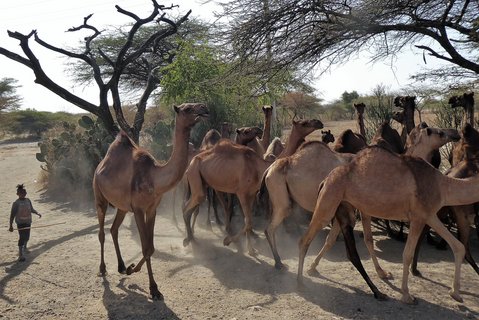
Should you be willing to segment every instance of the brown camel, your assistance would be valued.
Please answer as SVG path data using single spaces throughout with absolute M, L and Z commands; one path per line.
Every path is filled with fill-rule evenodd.
M 200 146 L 199 151 L 203 151 L 204 150 L 209 149 L 215 145 L 222 138 L 220 133 L 218 130 L 214 129 L 209 129 L 211 130 L 207 131 L 202 141 Z
M 236 134 L 235 143 L 247 146 L 251 148 L 260 156 L 264 155 L 264 150 L 260 143 L 259 144 L 258 137 L 262 137 L 263 131 L 261 128 L 255 126 L 253 127 L 244 127 L 236 129 Z
M 445 144 L 449 142 L 457 141 L 460 137 L 456 129 L 442 129 L 425 127 L 422 125 L 418 125 L 413 129 L 408 137 L 408 148 L 405 154 L 409 156 L 420 158 L 430 163 L 433 151 Z M 375 254 L 371 229 L 371 217 L 367 213 L 361 212 L 361 216 L 364 234 L 364 239 L 377 273 L 380 278 L 385 279 L 391 278 L 392 274 L 383 270 L 379 265 Z M 311 275 L 317 275 L 318 273 L 316 269 L 321 259 L 324 255 L 334 244 L 341 230 L 339 224 L 335 223 L 327 237 L 324 245 L 307 271 Z
M 259 141 L 263 148 L 263 150 L 267 150 L 268 147 L 270 143 L 271 137 L 271 125 L 273 113 L 273 106 L 269 105 L 264 105 L 262 108 L 264 115 L 265 120 L 263 128 L 263 134 L 259 140 Z
M 365 104 L 363 103 L 359 103 L 357 104 L 353 104 L 353 105 L 356 110 L 358 125 L 360 132 L 360 134 L 364 137 L 366 137 L 366 132 L 364 122 L 364 118 Z
M 305 234 L 299 242 L 299 256 L 298 281 L 302 283 L 304 259 L 308 248 L 315 235 L 327 225 L 335 215 L 337 209 L 341 202 L 346 201 L 362 212 L 366 212 L 371 216 L 387 219 L 406 220 L 410 221 L 410 231 L 403 254 L 403 276 L 401 289 L 402 293 L 401 301 L 408 303 L 414 303 L 415 299 L 410 295 L 408 287 L 408 279 L 409 269 L 418 239 L 425 224 L 427 224 L 446 240 L 451 247 L 455 258 L 455 274 L 452 289 L 449 294 L 457 301 L 462 301 L 460 294 L 460 276 L 461 266 L 465 253 L 464 245 L 453 236 L 442 223 L 436 214 L 441 207 L 448 205 L 464 205 L 479 201 L 479 176 L 468 179 L 457 179 L 448 177 L 421 159 L 407 156 L 400 156 L 380 147 L 369 147 L 362 151 L 348 164 L 335 168 L 321 184 L 318 197 L 311 222 Z M 347 222 L 341 225 L 348 248 L 348 255 L 355 255 L 354 259 L 362 265 L 357 256 L 351 222 Z
M 99 273 L 102 277 L 106 275 L 106 266 L 104 260 L 104 248 L 105 234 L 104 230 L 105 214 L 109 203 L 118 209 L 111 230 L 112 236 L 118 261 L 118 272 L 129 274 L 140 271 L 143 264 L 146 260 L 148 270 L 150 293 L 153 299 L 163 300 L 163 296 L 160 292 L 153 276 L 150 258 L 155 250 L 153 241 L 156 210 L 163 194 L 174 187 L 182 177 L 187 167 L 188 142 L 191 129 L 202 117 L 208 116 L 208 110 L 204 104 L 186 103 L 174 108 L 176 115 L 176 122 L 173 147 L 171 157 L 165 165 L 160 165 L 146 150 L 139 148 L 123 131 L 119 134 L 109 148 L 104 158 L 96 168 L 93 179 L 93 187 L 95 203 L 99 224 L 99 238 L 101 250 L 101 259 Z M 132 211 L 134 215 L 140 236 L 143 256 L 137 266 L 130 265 L 127 270 L 121 255 L 118 240 L 118 229 L 128 211 Z
M 401 138 L 399 134 L 395 129 L 391 127 L 389 121 L 384 121 L 380 126 L 376 132 L 371 142 L 372 145 L 379 145 L 388 149 L 396 153 L 400 154 L 404 153 L 404 145 Z
M 316 142 L 303 145 L 294 155 L 275 162 L 268 169 L 265 175 L 265 182 L 273 209 L 271 221 L 265 232 L 274 256 L 276 268 L 283 268 L 276 246 L 275 235 L 275 230 L 290 213 L 291 201 L 295 202 L 306 210 L 312 212 L 317 198 L 317 186 L 330 172 L 334 168 L 350 161 L 354 157 L 350 154 L 341 154 L 330 150 L 322 143 Z M 411 155 L 415 155 L 415 151 L 419 155 L 428 154 L 427 150 L 440 146 L 454 139 L 458 139 L 457 131 L 442 130 L 433 128 L 423 129 L 418 127 L 415 131 L 419 131 L 411 141 L 410 148 Z M 371 256 L 378 275 L 382 278 L 390 278 L 391 274 L 384 271 L 380 266 L 375 255 L 371 230 L 371 218 L 365 215 L 362 220 L 364 233 L 364 240 Z M 334 223 L 323 247 L 308 271 L 311 274 L 317 274 L 316 268 L 321 258 L 334 244 L 340 231 L 339 223 Z M 350 216 L 354 216 L 353 208 L 342 203 L 340 208 Z
M 224 240 L 224 244 L 228 245 L 233 241 L 237 241 L 241 235 L 246 234 L 249 254 L 255 254 L 251 241 L 252 229 L 252 208 L 256 194 L 260 187 L 262 175 L 271 163 L 263 159 L 250 148 L 230 143 L 226 141 L 222 141 L 213 148 L 202 152 L 194 157 L 186 173 L 190 189 L 190 196 L 183 209 L 183 213 L 188 236 L 184 240 L 185 247 L 194 239 L 191 227 L 191 215 L 205 198 L 204 185 L 206 184 L 219 191 L 234 194 L 238 197 L 244 216 L 244 228 L 234 236 L 228 235 Z M 289 144 L 297 145 L 308 134 L 324 126 L 320 120 L 305 120 L 293 121 L 293 126 L 285 149 L 294 152 Z M 227 225 L 226 231 L 230 231 Z
M 333 143 L 335 140 L 334 136 L 331 132 L 330 130 L 321 130 L 321 141 L 327 144 L 329 143 Z
M 271 142 L 266 151 L 263 157 L 266 160 L 272 162 L 277 159 L 279 155 L 283 152 L 284 148 L 284 146 L 279 137 L 275 137 Z
M 474 176 L 479 172 L 479 151 L 478 147 L 479 143 L 479 132 L 473 128 L 470 124 L 466 123 L 466 124 L 462 131 L 462 137 L 461 142 L 465 147 L 466 151 L 466 158 L 452 168 L 447 173 L 448 176 L 456 178 L 466 178 Z M 465 247 L 466 252 L 465 257 L 466 260 L 479 275 L 479 268 L 473 258 L 470 251 L 469 245 L 470 225 L 470 221 L 476 217 L 476 228 L 478 228 L 477 221 L 477 215 L 474 204 L 459 206 L 441 208 L 438 214 L 439 218 L 444 218 L 449 212 L 451 210 L 458 229 L 458 237 Z M 429 230 L 430 229 L 426 226 L 416 248 L 412 264 L 411 265 L 411 272 L 415 275 L 421 276 L 421 274 L 417 268 L 418 255 L 422 241 L 421 241 Z

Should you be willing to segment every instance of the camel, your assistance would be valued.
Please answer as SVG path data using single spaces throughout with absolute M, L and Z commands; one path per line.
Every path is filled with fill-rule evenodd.
M 467 151 L 466 158 L 447 172 L 447 176 L 458 178 L 467 178 L 476 175 L 479 171 L 479 164 L 478 160 L 479 150 L 477 149 L 479 142 L 479 132 L 472 127 L 468 122 L 462 130 L 462 143 Z M 470 221 L 477 215 L 473 204 L 467 205 L 442 208 L 437 215 L 441 218 L 448 214 L 450 208 L 455 219 L 458 230 L 459 239 L 466 248 L 465 259 L 479 275 L 479 268 L 471 255 L 469 247 Z M 427 232 L 430 229 L 426 226 L 417 244 L 411 268 L 412 275 L 421 276 L 421 274 L 417 268 L 417 264 L 418 256 L 422 240 Z
M 342 132 L 336 141 L 335 146 L 334 144 L 333 150 L 340 153 L 356 153 L 360 150 L 367 146 L 365 137 L 359 134 L 355 133 L 350 129 L 348 129 Z
M 469 93 L 465 93 L 461 96 L 454 96 L 449 99 L 449 103 L 452 108 L 463 107 L 465 111 L 464 114 L 465 119 L 464 123 L 467 123 L 474 128 L 474 101 L 473 92 Z M 450 161 L 452 166 L 456 165 L 463 160 L 464 160 L 465 156 L 464 147 L 462 143 L 457 143 L 453 148 L 451 157 Z M 468 148 L 474 147 L 475 144 L 471 145 L 468 145 Z
M 200 151 L 206 150 L 214 146 L 222 137 L 219 131 L 215 129 L 209 129 L 203 138 L 199 150 Z
M 221 125 L 221 138 L 230 139 L 233 129 L 232 125 L 231 124 L 227 122 L 223 122 Z
M 160 202 L 163 194 L 174 187 L 182 177 L 187 167 L 187 158 L 190 132 L 193 127 L 200 119 L 209 115 L 207 107 L 203 104 L 193 103 L 186 103 L 174 108 L 176 115 L 175 119 L 176 123 L 172 153 L 166 165 L 161 165 L 145 150 L 138 147 L 124 132 L 120 132 L 110 146 L 104 158 L 96 168 L 93 179 L 93 187 L 95 203 L 99 224 L 99 239 L 101 251 L 101 257 L 99 271 L 99 276 L 105 276 L 107 272 L 104 260 L 104 248 L 105 234 L 104 230 L 105 214 L 109 203 L 117 209 L 116 215 L 111 230 L 113 240 L 118 261 L 118 272 L 129 274 L 140 271 L 145 261 L 148 269 L 150 293 L 154 300 L 162 300 L 163 296 L 159 290 L 153 276 L 150 258 L 155 250 L 153 241 L 156 209 Z M 143 257 L 137 265 L 133 264 L 126 268 L 120 252 L 118 240 L 118 229 L 128 211 L 133 211 L 141 241 Z
M 400 136 L 397 130 L 393 129 L 390 125 L 389 121 L 384 121 L 380 126 L 373 137 L 371 143 L 373 145 L 379 145 L 383 147 L 387 148 L 393 152 L 400 154 L 404 153 L 404 145 Z
M 414 96 L 397 96 L 394 100 L 394 105 L 399 108 L 403 109 L 404 113 L 404 124 L 406 129 L 406 133 L 408 134 L 415 128 L 414 113 L 416 108 L 416 104 L 415 101 L 416 97 Z
M 255 126 L 253 127 L 243 127 L 236 129 L 236 134 L 235 143 L 247 146 L 251 148 L 260 156 L 264 155 L 264 150 L 258 140 L 258 137 L 262 136 L 263 132 L 261 128 Z
M 321 135 L 322 133 L 321 140 L 321 141 L 327 144 L 329 143 L 333 143 L 335 140 L 334 136 L 331 132 L 331 130 L 321 130 Z
M 368 215 L 385 219 L 406 220 L 410 221 L 410 232 L 403 253 L 403 276 L 401 289 L 402 293 L 401 301 L 409 304 L 416 303 L 408 288 L 409 269 L 418 239 L 425 224 L 427 224 L 446 240 L 451 247 L 455 258 L 455 274 L 450 296 L 461 303 L 460 288 L 460 278 L 461 266 L 465 253 L 464 245 L 451 234 L 435 214 L 442 207 L 470 204 L 479 200 L 479 176 L 467 179 L 449 178 L 420 158 L 397 155 L 381 147 L 369 147 L 362 151 L 348 164 L 335 168 L 321 184 L 312 219 L 306 232 L 299 242 L 299 252 L 298 281 L 302 284 L 304 259 L 308 248 L 315 235 L 329 223 L 334 216 L 339 205 L 345 201 Z M 341 224 L 351 261 L 359 262 L 356 267 L 359 271 L 362 266 L 357 254 L 352 231 L 352 222 L 346 221 Z M 363 276 L 368 283 L 372 283 L 364 271 Z
M 364 122 L 364 118 L 365 104 L 363 103 L 359 103 L 357 104 L 353 104 L 353 105 L 356 110 L 358 124 L 360 132 L 360 134 L 364 137 L 366 137 L 366 132 Z
M 270 143 L 271 137 L 271 125 L 273 113 L 273 106 L 269 105 L 264 105 L 262 108 L 264 115 L 265 120 L 263 128 L 263 134 L 259 140 L 260 143 L 263 148 L 263 150 L 267 150 L 268 147 Z
M 224 245 L 228 245 L 232 242 L 238 240 L 241 235 L 246 234 L 249 255 L 254 255 L 255 251 L 251 243 L 252 229 L 252 208 L 256 194 L 260 187 L 262 175 L 271 163 L 263 159 L 250 148 L 230 143 L 226 141 L 222 141 L 213 148 L 200 153 L 194 157 L 186 173 L 190 189 L 190 196 L 183 208 L 183 214 L 188 236 L 184 240 L 185 247 L 194 239 L 191 227 L 191 215 L 205 198 L 204 185 L 206 184 L 219 191 L 234 194 L 238 197 L 244 216 L 244 228 L 232 237 L 227 226 L 228 236 L 223 240 Z M 310 133 L 324 127 L 320 120 L 313 119 L 293 121 L 293 127 L 288 138 L 287 144 L 280 157 L 288 151 L 292 153 L 296 150 L 289 145 L 296 145 Z
M 464 108 L 464 123 L 469 123 L 473 128 L 474 126 L 474 92 L 469 92 L 471 93 L 465 93 L 461 96 L 453 96 L 449 99 L 448 103 L 452 106 L 450 107 L 454 108 L 460 107 Z
M 263 157 L 265 160 L 273 162 L 273 161 L 277 159 L 279 155 L 283 152 L 284 148 L 284 146 L 279 137 L 275 137 L 271 142 L 266 151 Z
M 262 193 L 266 185 L 273 209 L 270 223 L 265 231 L 266 237 L 272 250 L 275 261 L 275 267 L 279 269 L 286 268 L 282 263 L 277 250 L 275 236 L 275 230 L 290 213 L 291 201 L 293 201 L 309 212 L 313 211 L 317 196 L 317 187 L 333 168 L 349 162 L 353 158 L 353 154 L 343 154 L 332 151 L 324 144 L 316 142 L 303 145 L 295 154 L 272 164 L 265 174 L 264 183 L 262 187 Z M 428 151 L 460 137 L 455 130 L 446 130 L 417 127 L 414 132 L 418 131 L 411 140 L 409 147 L 410 154 L 426 157 Z M 375 255 L 371 230 L 371 219 L 366 215 L 362 214 L 363 220 L 364 239 L 377 273 L 383 279 L 390 278 L 391 274 L 384 271 L 380 266 Z M 333 227 L 328 235 L 326 242 L 308 271 L 309 274 L 317 274 L 316 268 L 321 258 L 334 244 L 340 231 L 339 223 L 333 223 Z M 353 208 L 341 203 L 340 210 L 347 212 L 349 216 L 354 216 Z

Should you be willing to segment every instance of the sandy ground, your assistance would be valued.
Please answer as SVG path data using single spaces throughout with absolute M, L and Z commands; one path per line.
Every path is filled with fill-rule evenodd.
M 479 277 L 466 262 L 462 267 L 462 295 L 465 303 L 455 302 L 448 294 L 453 276 L 453 256 L 451 250 L 439 251 L 424 243 L 419 266 L 425 278 L 410 277 L 410 292 L 418 298 L 418 306 L 403 305 L 399 300 L 402 270 L 401 256 L 404 244 L 387 238 L 378 230 L 374 230 L 377 252 L 383 267 L 394 274 L 394 280 L 383 282 L 377 276 L 358 231 L 355 231 L 358 247 L 364 266 L 379 289 L 391 298 L 387 301 L 375 300 L 365 282 L 347 259 L 343 241 L 339 242 L 320 264 L 321 277 L 305 277 L 306 289 L 298 291 L 296 285 L 297 254 L 297 238 L 280 232 L 279 250 L 284 260 L 290 267 L 289 271 L 275 271 L 272 256 L 261 229 L 257 230 L 260 237 L 255 244 L 259 254 L 257 258 L 239 254 L 235 248 L 222 246 L 223 232 L 215 225 L 212 232 L 200 227 L 206 216 L 203 209 L 196 232 L 198 244 L 184 248 L 182 244 L 184 235 L 182 222 L 178 228 L 172 221 L 172 203 L 166 198 L 158 211 L 155 232 L 156 251 L 152 259 L 154 274 L 165 301 L 150 301 L 146 265 L 140 273 L 129 276 L 118 274 L 113 244 L 108 234 L 106 244 L 106 261 L 109 274 L 105 277 L 98 277 L 99 251 L 97 220 L 91 203 L 85 203 L 85 210 L 72 209 L 67 204 L 50 200 L 44 197 L 37 181 L 41 169 L 33 154 L 37 151 L 35 143 L 0 144 L 0 209 L 1 214 L 0 251 L 0 318 L 5 319 L 336 319 L 470 319 L 479 318 Z M 17 233 L 7 232 L 11 203 L 16 199 L 15 188 L 17 183 L 25 183 L 36 209 L 44 215 L 41 219 L 34 217 L 34 226 L 61 223 L 50 227 L 32 229 L 29 245 L 31 251 L 25 262 L 17 262 Z M 138 262 L 140 258 L 139 239 L 134 221 L 128 216 L 120 230 L 120 241 L 126 265 Z M 326 231 L 322 231 L 310 248 L 306 261 L 307 267 L 323 242 Z M 473 256 L 479 260 L 477 235 L 471 239 Z M 114 215 L 111 209 L 106 217 L 109 227 Z

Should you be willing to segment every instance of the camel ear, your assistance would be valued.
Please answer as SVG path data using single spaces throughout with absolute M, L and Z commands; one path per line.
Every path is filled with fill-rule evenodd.
M 239 134 L 240 132 L 240 130 L 238 129 L 236 129 L 236 133 Z
M 173 105 L 174 111 L 177 113 L 179 113 L 179 107 L 178 107 L 175 105 Z

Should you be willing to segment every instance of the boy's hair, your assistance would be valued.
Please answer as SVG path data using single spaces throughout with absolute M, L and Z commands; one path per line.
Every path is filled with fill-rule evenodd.
M 17 188 L 17 192 L 21 192 L 26 190 L 25 189 L 24 184 L 18 184 L 16 188 Z

